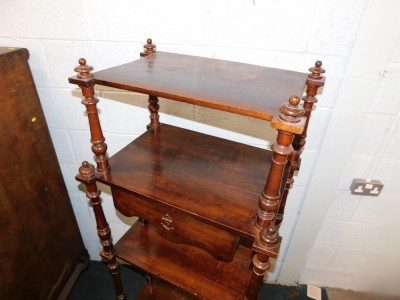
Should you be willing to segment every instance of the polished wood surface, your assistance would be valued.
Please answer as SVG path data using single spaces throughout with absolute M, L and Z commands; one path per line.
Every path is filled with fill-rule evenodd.
M 0 206 L 0 299 L 57 299 L 75 268 L 87 255 L 74 214 L 56 155 L 28 62 L 29 52 L 25 49 L 0 47 Z
M 136 223 L 128 231 L 115 245 L 117 256 L 125 261 L 151 273 L 188 291 L 205 299 L 243 299 L 245 290 L 248 284 L 251 273 L 249 266 L 252 253 L 251 249 L 239 245 L 233 262 L 223 262 L 216 259 L 203 250 L 195 247 L 170 242 L 160 236 L 157 232 L 151 225 L 145 226 Z
M 108 160 L 112 166 L 111 174 L 108 179 L 99 174 L 98 180 L 108 185 L 117 187 L 153 202 L 158 201 L 172 208 L 186 213 L 196 219 L 240 236 L 253 239 L 257 231 L 254 226 L 259 194 L 263 188 L 270 167 L 272 152 L 265 150 L 169 125 L 162 124 L 158 131 L 149 130 Z
M 262 119 L 271 120 L 273 116 L 278 114 L 279 106 L 286 101 L 289 96 L 302 93 L 308 74 L 234 62 L 163 52 L 156 52 L 133 62 L 94 73 L 94 80 L 98 84 L 189 103 Z

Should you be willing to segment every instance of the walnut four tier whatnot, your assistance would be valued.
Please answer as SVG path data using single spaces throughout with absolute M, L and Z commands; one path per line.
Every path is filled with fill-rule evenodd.
M 76 179 L 86 185 L 88 197 L 92 202 L 103 250 L 100 255 L 106 259 L 115 284 L 117 299 L 127 299 L 121 283 L 117 258 L 144 270 L 149 282 L 136 298 L 141 299 L 257 299 L 264 274 L 270 266 L 269 259 L 278 257 L 281 240 L 278 233 L 289 189 L 293 182 L 293 175 L 300 165 L 300 155 L 304 146 L 309 119 L 318 88 L 324 85 L 322 64 L 318 60 L 308 74 L 220 60 L 157 51 L 149 38 L 139 60 L 94 73 L 84 59 L 80 58 L 76 76 L 69 78 L 69 82 L 78 85 L 82 91 L 90 125 L 92 149 L 96 157 L 96 168 L 87 162 L 83 162 Z M 158 97 L 202 106 L 269 121 L 271 126 L 278 131 L 277 139 L 270 151 L 211 136 L 205 134 L 160 123 Z M 109 159 L 106 154 L 107 147 L 99 121 L 94 93 L 95 84 L 146 94 L 149 98 L 150 123 L 143 134 Z M 116 209 L 126 216 L 139 216 L 138 220 L 114 246 L 110 229 L 104 215 L 99 198 L 100 192 L 95 185 L 98 181 L 110 186 Z M 306 84 L 307 88 L 302 106 L 300 96 Z

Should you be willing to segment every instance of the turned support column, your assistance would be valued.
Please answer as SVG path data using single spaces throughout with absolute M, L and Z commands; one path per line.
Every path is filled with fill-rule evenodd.
M 159 99 L 155 96 L 149 95 L 148 100 L 148 109 L 150 113 L 150 123 L 145 127 L 148 129 L 158 130 L 160 126 L 159 116 L 158 112 L 160 107 L 158 103 L 159 103 Z M 147 39 L 147 43 L 143 46 L 144 50 L 140 53 L 140 57 L 145 57 L 151 54 L 156 53 L 156 45 L 152 43 L 152 39 Z M 150 274 L 147 274 L 146 277 L 148 286 L 151 288 L 153 284 L 152 278 Z M 147 226 L 147 220 L 143 218 L 139 218 L 139 221 L 142 226 Z M 150 69 L 152 66 L 152 62 L 148 62 Z
M 99 101 L 94 95 L 94 88 L 95 82 L 92 73 L 90 73 L 94 68 L 86 64 L 86 60 L 82 58 L 78 60 L 80 65 L 73 70 L 79 73 L 74 77 L 69 78 L 69 82 L 77 84 L 81 88 L 84 98 L 82 102 L 86 107 L 89 123 L 91 136 L 92 150 L 95 155 L 95 158 L 97 166 L 97 170 L 101 175 L 105 176 L 110 173 L 110 168 L 106 152 L 107 148 L 100 123 L 98 114 L 97 105 Z
M 270 226 L 276 217 L 275 212 L 279 206 L 280 192 L 280 186 L 283 173 L 286 163 L 288 155 L 292 153 L 293 150 L 291 146 L 293 135 L 292 133 L 283 131 L 278 131 L 277 141 L 271 146 L 274 153 L 272 160 L 271 167 L 266 184 L 259 199 L 259 208 L 257 214 L 256 227 L 260 229 Z
M 98 235 L 101 241 L 103 248 L 101 255 L 108 260 L 108 268 L 114 281 L 117 296 L 117 300 L 125 300 L 126 296 L 122 284 L 119 272 L 119 265 L 114 255 L 115 251 L 113 243 L 112 244 L 111 230 L 106 220 L 99 197 L 101 192 L 97 189 L 95 170 L 94 166 L 85 161 L 84 161 L 79 169 L 79 173 L 76 177 L 76 179 L 86 185 L 87 190 L 86 195 L 90 200 L 92 204 L 97 226 Z
M 149 104 L 148 107 L 150 114 L 150 122 L 147 126 L 147 129 L 153 128 L 151 129 L 158 129 L 160 126 L 158 110 L 159 112 L 159 106 L 158 101 L 159 103 L 158 97 L 149 95 L 149 101 L 148 99 Z
M 294 150 L 289 159 L 290 167 L 281 200 L 276 222 L 276 226 L 279 227 L 283 220 L 284 213 L 286 202 L 290 188 L 292 187 L 294 180 L 294 173 L 300 169 L 301 161 L 301 154 L 306 143 L 307 131 L 314 103 L 318 102 L 316 95 L 319 87 L 323 86 L 325 82 L 325 78 L 320 75 L 326 72 L 322 67 L 322 61 L 317 61 L 314 67 L 309 68 L 310 74 L 308 74 L 306 95 L 302 98 L 303 102 L 304 114 L 306 121 L 303 132 L 294 136 L 292 145 Z
M 276 218 L 276 212 L 279 207 L 280 192 L 280 185 L 288 155 L 292 152 L 291 142 L 293 138 L 293 134 L 288 132 L 278 131 L 277 141 L 272 147 L 274 154 L 272 158 L 272 162 L 270 172 L 265 186 L 259 199 L 259 209 L 257 213 L 256 227 L 260 229 L 259 235 L 256 239 L 253 245 L 253 250 L 255 254 L 252 259 L 253 271 L 249 286 L 246 295 L 246 299 L 251 300 L 258 299 L 259 290 L 265 273 L 270 267 L 269 257 L 276 257 L 279 252 L 280 238 L 278 233 L 274 225 Z
M 297 95 L 289 98 L 289 103 L 285 104 L 280 107 L 280 115 L 271 121 L 271 126 L 279 131 L 276 142 L 272 145 L 273 154 L 270 171 L 264 188 L 259 199 L 259 207 L 255 225 L 260 231 L 253 244 L 253 250 L 255 254 L 252 261 L 253 271 L 249 286 L 246 292 L 246 299 L 251 300 L 258 299 L 259 289 L 265 273 L 270 267 L 269 257 L 277 258 L 279 250 L 281 239 L 275 226 L 275 223 L 280 202 L 280 194 L 282 179 L 287 161 L 288 156 L 293 152 L 292 144 L 294 133 L 301 133 L 304 127 L 305 120 L 301 117 L 304 113 L 303 109 L 299 107 L 300 99 Z
M 158 110 L 159 112 L 159 103 L 158 105 L 159 99 L 155 96 L 149 95 L 149 99 L 148 100 L 149 104 L 148 107 L 150 114 L 150 122 L 147 126 L 147 129 L 158 129 L 160 126 Z M 140 54 L 141 57 L 145 57 L 151 54 L 156 53 L 156 45 L 152 43 L 152 39 L 148 38 L 150 39 L 147 39 L 147 43 L 143 46 L 144 50 Z M 149 67 L 151 67 L 151 63 L 149 60 Z

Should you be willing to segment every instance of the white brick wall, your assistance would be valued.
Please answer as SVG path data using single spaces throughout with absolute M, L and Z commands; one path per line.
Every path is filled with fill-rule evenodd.
M 365 118 L 363 126 L 332 204 L 308 260 L 307 265 L 299 282 L 338 287 L 348 289 L 369 291 L 400 295 L 400 288 L 398 282 L 400 275 L 400 256 L 398 251 L 400 247 L 400 230 L 398 224 L 398 214 L 400 210 L 400 157 L 398 148 L 400 144 L 400 102 L 398 98 L 400 85 L 400 35 L 397 44 L 385 69 L 381 73 L 380 83 L 368 112 Z M 385 185 L 379 197 L 366 197 L 350 195 L 348 190 L 351 182 L 354 177 L 378 179 Z
M 110 1 L 74 0 L 66 2 L 58 1 L 11 1 L 5 0 L 0 11 L 0 45 L 28 48 L 31 54 L 30 63 L 35 80 L 74 209 L 87 247 L 93 259 L 97 259 L 100 246 L 96 235 L 93 214 L 84 195 L 83 187 L 73 179 L 82 160 L 94 161 L 90 146 L 87 119 L 80 101 L 80 92 L 67 81 L 77 63 L 78 58 L 83 57 L 97 70 L 137 59 L 146 38 L 152 37 L 159 50 L 218 58 L 305 72 L 318 59 L 322 60 L 327 71 L 328 80 L 314 112 L 301 170 L 288 201 L 287 214 L 281 229 L 284 241 L 281 254 L 268 277 L 269 282 L 277 279 L 314 169 L 329 121 L 368 0 L 345 1 L 341 0 L 239 1 L 182 1 L 166 2 L 161 0 L 143 1 Z M 363 177 L 375 164 L 381 143 L 385 141 L 400 103 L 394 96 L 399 94 L 400 39 L 399 40 L 365 124 L 350 163 L 345 173 L 322 231 L 330 236 L 319 236 L 301 281 L 322 285 L 364 289 L 363 283 L 368 282 L 361 261 L 372 253 L 383 253 L 385 249 L 382 239 L 395 218 L 398 174 L 394 170 L 399 167 L 399 126 L 392 134 L 375 175 L 385 183 L 384 194 L 375 201 L 348 195 L 348 186 L 353 177 Z M 261 147 L 268 147 L 276 134 L 261 121 L 189 105 L 161 100 L 162 121 Z M 99 98 L 100 117 L 111 155 L 119 150 L 123 145 L 142 132 L 148 122 L 147 104 L 142 96 L 96 86 L 96 94 Z M 123 217 L 113 208 L 109 190 L 103 186 L 103 202 L 115 241 L 121 236 L 132 220 Z M 348 282 L 357 274 L 357 283 L 349 287 Z M 381 249 L 373 242 L 379 240 Z M 375 238 L 369 240 L 370 232 Z M 371 133 L 377 137 L 371 140 Z

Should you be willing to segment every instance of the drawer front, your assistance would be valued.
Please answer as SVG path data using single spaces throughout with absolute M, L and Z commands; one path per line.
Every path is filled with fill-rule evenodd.
M 186 244 L 195 246 L 203 249 L 219 260 L 227 261 L 231 261 L 234 257 L 239 238 L 235 235 L 227 232 L 195 219 L 189 215 L 176 209 L 168 207 L 164 204 L 151 201 L 125 192 L 112 187 L 112 193 L 115 207 L 119 212 L 128 217 L 135 216 L 145 219 L 154 226 L 162 237 L 173 242 Z

